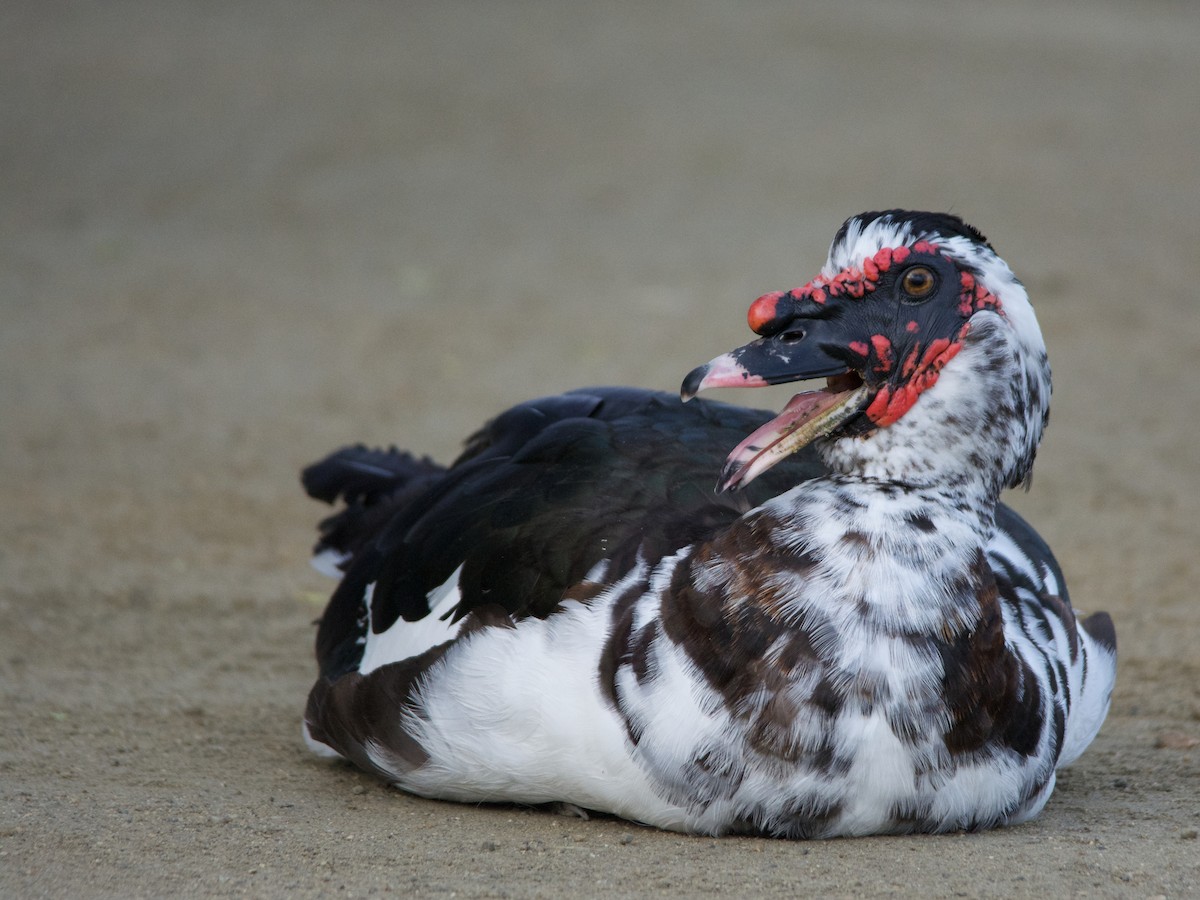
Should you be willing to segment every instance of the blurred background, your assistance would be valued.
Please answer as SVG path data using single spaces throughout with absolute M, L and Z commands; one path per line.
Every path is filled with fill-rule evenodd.
M 1198 772 L 1191 741 L 1200 718 L 1196 547 L 1200 326 L 1194 303 L 1200 124 L 1200 8 L 1184 2 L 661 2 L 33 3 L 0 6 L 0 686 L 19 724 L 0 736 L 4 780 L 0 846 L 15 862 L 0 884 L 54 892 L 47 865 L 97 859 L 96 891 L 192 871 L 212 891 L 217 872 L 265 891 L 286 883 L 247 874 L 251 832 L 227 832 L 207 867 L 187 854 L 193 824 L 261 818 L 274 785 L 220 773 L 265 765 L 303 798 L 356 775 L 309 766 L 294 737 L 312 667 L 309 626 L 327 591 L 303 560 L 322 509 L 300 496 L 297 469 L 344 442 L 393 443 L 445 459 L 484 418 L 526 398 L 591 384 L 619 383 L 674 390 L 687 370 L 746 339 L 745 308 L 761 292 L 800 285 L 817 272 L 836 227 L 851 213 L 894 206 L 954 211 L 982 230 L 1030 288 L 1055 367 L 1055 407 L 1030 494 L 1013 497 L 1059 552 L 1077 607 L 1112 611 L 1122 643 L 1122 674 L 1112 720 L 1082 766 L 1094 776 L 1066 807 L 1097 827 L 1149 808 L 1147 830 L 1183 853 Z M 1118 862 L 1077 855 L 1063 876 L 1166 891 L 1187 867 L 1175 858 L 1146 875 L 1144 848 L 1109 835 Z M 133 846 L 157 848 L 138 862 L 94 836 L 121 820 L 133 797 L 146 804 Z M 429 807 L 385 793 L 376 815 L 426 815 Z M 778 406 L 781 395 L 728 393 L 723 399 Z M 162 794 L 184 797 L 174 833 Z M 229 782 L 249 795 L 229 814 Z

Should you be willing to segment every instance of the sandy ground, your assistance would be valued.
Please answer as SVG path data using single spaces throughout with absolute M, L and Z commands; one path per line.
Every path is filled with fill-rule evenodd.
M 1194 4 L 843 2 L 797 13 L 792 4 L 318 3 L 9 3 L 0 18 L 0 896 L 501 896 L 745 894 L 979 896 L 1200 896 L 1200 614 L 1196 524 L 1200 519 L 1200 318 L 1196 306 L 1200 13 Z M 673 388 L 691 366 L 744 340 L 744 308 L 756 294 L 807 280 L 846 214 L 894 205 L 955 210 L 984 230 L 1032 288 L 1056 370 L 1055 409 L 1031 493 L 1011 498 L 1056 547 L 1079 608 L 1110 610 L 1119 630 L 1122 668 L 1109 722 L 1034 824 L 987 834 L 813 843 L 680 837 L 613 820 L 574 821 L 538 810 L 469 807 L 411 799 L 347 768 L 312 760 L 299 742 L 298 719 L 313 672 L 311 629 L 330 587 L 305 564 L 319 507 L 300 495 L 300 466 L 346 441 L 395 442 L 445 458 L 484 416 L 529 397 L 598 382 Z

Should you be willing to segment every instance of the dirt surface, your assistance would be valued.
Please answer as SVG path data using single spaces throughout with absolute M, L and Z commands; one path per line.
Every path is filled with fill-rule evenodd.
M 800 13 L 792 3 L 9 3 L 0 18 L 0 896 L 472 896 L 657 895 L 1200 896 L 1200 620 L 1197 524 L 1200 520 L 1200 317 L 1196 305 L 1200 11 L 1194 4 L 843 2 Z M 808 842 L 678 837 L 610 819 L 579 821 L 536 810 L 461 806 L 413 799 L 303 750 L 298 721 L 313 672 L 312 625 L 330 588 L 305 562 L 320 507 L 300 495 L 299 467 L 346 441 L 393 442 L 444 458 L 486 415 L 528 397 L 599 382 L 673 389 L 692 366 L 745 339 L 744 309 L 756 294 L 808 280 L 845 215 L 890 206 L 954 210 L 982 229 L 1027 282 L 1040 314 L 1056 375 L 1053 419 L 1030 493 L 1011 497 L 1056 548 L 1079 609 L 1111 611 L 1120 637 L 1121 670 L 1109 722 L 1034 824 L 977 835 Z

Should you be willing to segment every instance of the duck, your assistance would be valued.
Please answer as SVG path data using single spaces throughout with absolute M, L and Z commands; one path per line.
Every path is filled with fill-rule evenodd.
M 953 214 L 895 209 L 854 215 L 838 228 L 821 272 L 800 288 L 763 294 L 748 309 L 754 340 L 690 371 L 679 394 L 624 387 L 587 388 L 521 403 L 484 424 L 449 467 L 398 449 L 348 445 L 304 470 L 301 481 L 311 498 L 340 506 L 320 523 L 313 564 L 339 579 L 315 635 L 319 674 L 304 708 L 303 739 L 321 757 L 342 759 L 413 795 L 467 803 L 553 804 L 685 833 L 811 838 L 978 830 L 1028 821 L 1045 808 L 1060 768 L 1076 760 L 1098 733 L 1109 707 L 1116 671 L 1116 632 L 1108 614 L 1077 615 L 1047 542 L 999 496 L 1028 482 L 1049 412 L 1051 377 L 1044 340 L 1026 290 L 980 231 Z M 692 398 L 705 389 L 810 382 L 777 413 Z

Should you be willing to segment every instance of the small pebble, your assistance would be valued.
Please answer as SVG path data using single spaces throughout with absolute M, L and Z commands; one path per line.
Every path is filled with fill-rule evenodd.
M 1200 737 L 1180 732 L 1171 731 L 1162 733 L 1155 739 L 1155 746 L 1160 749 L 1184 750 L 1193 748 L 1200 745 Z

